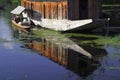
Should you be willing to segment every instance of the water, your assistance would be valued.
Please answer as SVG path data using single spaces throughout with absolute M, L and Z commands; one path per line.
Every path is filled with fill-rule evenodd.
M 73 50 L 69 47 L 65 45 L 58 45 L 58 43 L 51 42 L 44 39 L 43 40 L 39 39 L 38 40 L 34 39 L 29 42 L 31 43 L 25 44 L 24 44 L 14 38 L 12 33 L 11 26 L 9 26 L 5 17 L 0 17 L 0 42 L 0 80 L 120 80 L 119 73 L 120 75 L 120 47 L 118 46 L 105 45 L 104 48 L 106 49 L 101 49 L 83 45 L 84 49 L 85 48 L 94 55 L 95 55 L 96 58 L 92 61 L 90 61 L 84 57 L 81 57 L 81 54 Z
M 10 27 L 7 22 L 5 17 L 0 17 L 0 34 L 0 38 L 2 41 L 0 43 L 0 80 L 41 80 L 50 80 L 48 79 L 55 80 L 63 80 L 70 77 L 68 76 L 71 75 L 72 75 L 70 79 L 74 79 L 78 77 L 78 76 L 74 74 L 70 71 L 61 66 L 42 56 L 41 56 L 35 52 L 29 49 L 22 48 L 21 46 L 23 46 L 20 42 L 14 39 L 11 33 L 11 31 Z

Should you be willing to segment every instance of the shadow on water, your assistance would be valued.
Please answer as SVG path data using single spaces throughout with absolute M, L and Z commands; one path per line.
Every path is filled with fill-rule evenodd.
M 84 56 L 79 52 L 78 52 L 73 48 L 69 46 L 76 45 L 75 43 L 73 44 L 70 39 L 63 39 L 63 41 L 52 39 L 35 38 L 30 38 L 28 39 L 19 39 L 22 40 L 24 42 L 24 46 L 21 47 L 26 48 L 27 48 L 35 50 L 35 51 L 39 52 L 39 54 L 48 58 L 52 61 L 58 64 L 75 73 L 84 78 L 85 78 L 92 74 L 97 68 L 101 66 L 100 62 L 99 61 L 102 57 L 107 55 L 107 52 L 103 49 L 95 48 L 88 46 L 82 46 L 82 48 L 83 48 L 87 51 L 91 53 L 92 53 L 93 57 L 94 55 L 94 59 L 89 59 Z M 19 37 L 20 35 L 21 34 L 17 35 L 17 39 Z M 14 34 L 18 34 L 17 32 L 19 31 L 13 31 L 17 33 Z M 96 55 L 97 58 L 95 58 Z M 79 46 L 81 47 L 80 44 Z M 66 42 L 63 42 L 64 41 Z
M 93 37 L 88 37 L 82 36 L 80 37 L 72 36 L 69 38 L 74 39 L 75 37 L 75 39 L 83 41 L 84 40 L 93 40 L 98 39 Z

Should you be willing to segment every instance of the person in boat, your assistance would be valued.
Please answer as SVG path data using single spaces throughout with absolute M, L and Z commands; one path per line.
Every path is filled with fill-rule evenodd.
M 26 10 L 23 12 L 22 13 L 23 18 L 27 18 L 28 16 L 27 10 Z
M 17 14 L 14 18 L 14 20 L 17 24 L 18 23 L 20 22 L 20 18 Z
M 26 25 L 29 26 L 30 24 L 30 17 L 29 19 L 28 14 L 26 10 L 22 13 L 23 19 L 21 23 L 22 25 Z

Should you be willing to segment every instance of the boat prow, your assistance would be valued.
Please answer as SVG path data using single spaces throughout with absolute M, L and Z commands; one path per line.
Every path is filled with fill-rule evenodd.
M 29 33 L 30 27 L 31 26 L 20 25 L 22 24 L 17 23 L 13 20 L 12 19 L 12 24 L 14 28 L 18 28 L 17 29 L 27 33 Z

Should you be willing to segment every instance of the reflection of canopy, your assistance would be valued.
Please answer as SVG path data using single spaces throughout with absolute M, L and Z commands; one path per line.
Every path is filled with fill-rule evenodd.
M 21 6 L 16 7 L 13 11 L 12 9 L 11 13 L 14 14 L 18 15 L 21 14 L 25 9 L 25 8 Z

